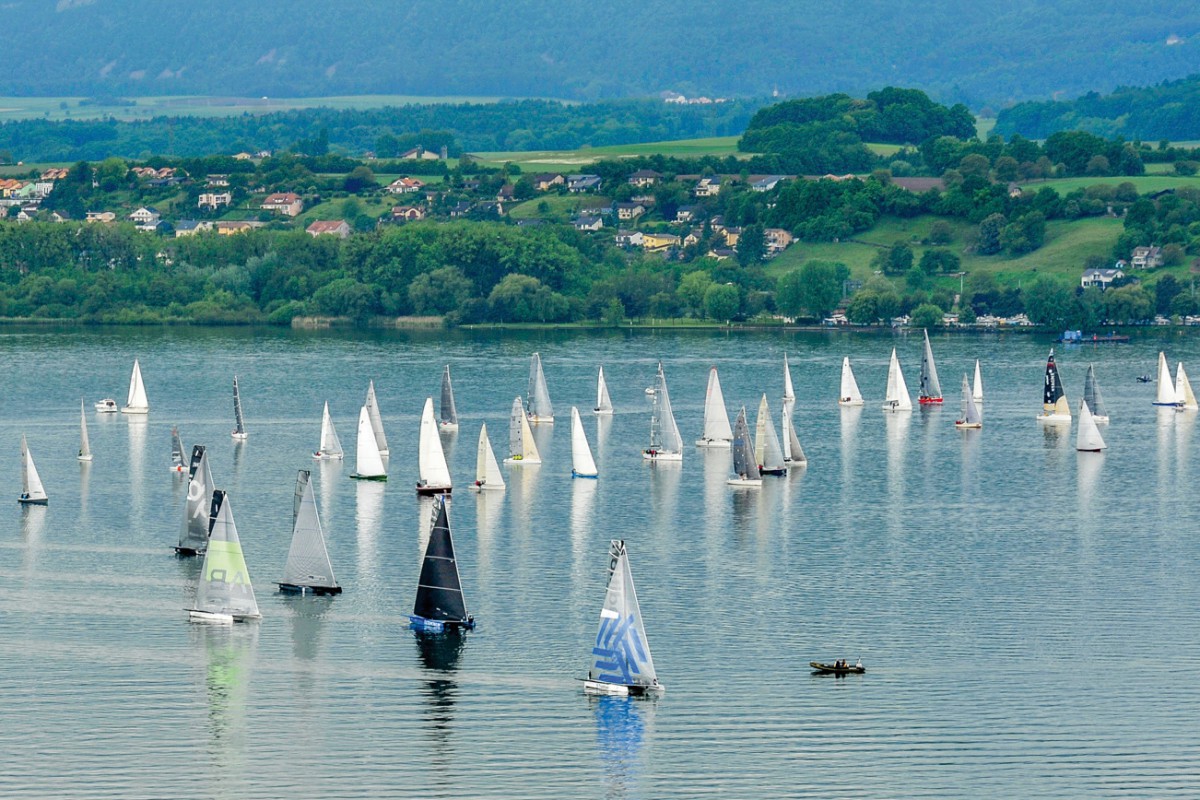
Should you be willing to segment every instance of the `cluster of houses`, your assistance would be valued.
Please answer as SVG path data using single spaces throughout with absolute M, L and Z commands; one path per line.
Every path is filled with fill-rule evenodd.
M 30 221 L 39 210 L 41 203 L 52 191 L 56 181 L 64 179 L 69 171 L 65 168 L 51 168 L 42 171 L 36 179 L 22 179 L 0 178 L 0 216 L 7 214 L 9 209 L 13 207 L 20 208 L 15 217 L 18 222 Z
M 1113 267 L 1099 268 L 1086 268 L 1081 277 L 1081 288 L 1097 287 L 1106 291 L 1115 281 L 1125 278 L 1128 271 L 1159 268 L 1164 265 L 1164 261 L 1162 251 L 1160 247 L 1154 245 L 1134 247 L 1130 261 L 1118 260 Z

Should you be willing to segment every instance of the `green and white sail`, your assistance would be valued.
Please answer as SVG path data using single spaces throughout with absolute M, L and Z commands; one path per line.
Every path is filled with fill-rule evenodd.
M 193 618 L 212 617 L 229 617 L 236 621 L 261 618 L 241 546 L 228 497 L 224 491 L 218 489 L 213 492 L 209 541 L 196 589 L 195 604 L 191 610 Z

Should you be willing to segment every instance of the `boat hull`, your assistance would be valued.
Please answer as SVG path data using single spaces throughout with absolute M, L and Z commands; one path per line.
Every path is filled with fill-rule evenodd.
M 438 427 L 439 431 L 446 432 L 455 432 L 459 430 L 459 426 L 458 423 L 449 423 L 439 422 Z
M 727 485 L 737 488 L 760 488 L 762 485 L 762 479 L 753 480 L 755 479 L 732 478 L 727 480 Z
M 655 462 L 682 462 L 682 453 L 671 453 L 652 450 L 647 450 L 642 453 L 643 459 Z
M 48 506 L 48 498 L 18 497 L 18 503 L 22 505 L 31 505 Z
M 844 399 L 840 399 L 838 402 L 839 406 L 846 407 L 858 407 L 864 405 L 864 400 L 861 399 L 857 400 Z
M 441 633 L 456 630 L 473 630 L 475 626 L 474 619 L 462 620 L 435 620 L 413 615 L 409 615 L 410 627 L 414 630 L 430 633 Z
M 121 413 L 129 415 L 146 415 L 149 411 L 149 407 L 135 407 L 127 406 L 121 408 Z
M 955 420 L 955 427 L 959 429 L 982 429 L 982 423 L 974 423 L 959 421 Z
M 204 555 L 205 550 L 176 546 L 174 549 L 176 555 L 182 557 L 187 557 L 200 556 Z
M 541 417 L 534 415 L 527 415 L 528 422 L 532 425 L 554 425 L 554 418 L 551 416 Z
M 450 494 L 452 491 L 452 487 L 447 485 L 446 486 L 423 484 L 418 483 L 416 486 L 416 491 L 418 495 L 426 496 L 430 496 L 442 494 Z
M 313 454 L 314 460 L 323 461 L 339 460 L 338 461 L 344 460 L 344 454 L 331 455 L 322 453 L 319 451 Z
M 357 473 L 353 473 L 350 475 L 350 479 L 383 482 L 387 482 L 387 475 L 362 475 Z
M 94 404 L 95 410 L 99 413 L 118 413 L 119 408 L 114 400 L 108 399 L 110 400 L 103 400 Z
M 783 465 L 783 467 L 767 469 L 767 468 L 760 467 L 760 474 L 764 475 L 779 476 L 783 476 L 787 474 L 787 467 Z
M 634 697 L 647 696 L 663 693 L 666 689 L 659 684 L 652 687 L 644 686 L 633 686 L 609 683 L 601 681 L 583 680 L 584 692 L 589 695 L 604 696 L 630 696 Z
M 343 590 L 341 586 L 308 586 L 283 583 L 278 583 L 280 593 L 300 595 L 331 596 L 341 594 Z
M 540 459 L 529 459 L 521 457 L 510 457 L 503 460 L 503 464 L 514 465 L 539 465 L 542 463 Z
M 598 473 L 594 473 L 586 474 L 578 472 L 573 469 L 572 472 L 572 478 L 589 479 L 598 479 Z
M 847 675 L 850 674 L 864 674 L 866 670 L 865 667 L 854 666 L 838 667 L 834 665 L 814 661 L 809 663 L 815 673 L 822 674 Z
M 232 614 L 213 612 L 191 609 L 189 612 L 189 621 L 194 622 L 208 624 L 232 625 L 236 620 Z
M 593 413 L 599 416 L 612 416 L 614 412 L 612 409 L 606 409 L 594 408 Z
M 90 455 L 81 455 L 77 456 L 77 460 L 81 462 L 85 462 L 89 463 L 93 460 L 93 456 L 89 454 Z
M 231 437 L 235 440 L 240 441 L 244 441 L 248 438 L 248 434 L 243 432 L 241 433 L 235 431 L 231 433 Z
M 1059 414 L 1042 414 L 1037 417 L 1037 421 L 1040 423 L 1049 424 L 1070 424 L 1072 419 L 1071 415 Z
M 697 447 L 706 448 L 727 449 L 731 449 L 732 445 L 732 441 L 723 439 L 700 439 L 695 442 Z
M 924 405 L 939 405 L 943 404 L 943 397 L 919 397 L 919 404 Z
M 1099 416 L 1093 415 L 1093 421 L 1099 424 L 1109 424 L 1110 420 L 1109 416 Z

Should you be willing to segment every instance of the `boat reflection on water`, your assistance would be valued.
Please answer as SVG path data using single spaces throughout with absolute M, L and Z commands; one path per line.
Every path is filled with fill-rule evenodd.
M 572 578 L 571 583 L 573 594 L 579 591 L 589 575 L 586 563 L 589 543 L 593 538 L 595 516 L 596 495 L 600 484 L 597 480 L 572 480 L 571 516 Z
M 606 785 L 605 797 L 614 800 L 643 797 L 647 794 L 639 785 L 642 769 L 642 754 L 653 731 L 652 727 L 657 701 L 653 693 L 642 698 L 611 696 L 588 696 L 596 720 L 598 753 L 603 768 Z M 748 494 L 741 491 L 734 496 Z
M 317 660 L 321 650 L 321 641 L 326 621 L 325 616 L 334 603 L 334 597 L 326 595 L 307 594 L 286 594 L 282 596 L 285 604 L 291 612 L 290 619 L 293 655 L 299 660 L 309 662 Z
M 131 483 L 131 507 L 133 519 L 141 519 L 145 508 L 147 486 L 152 483 L 144 479 L 145 452 L 147 437 L 148 421 L 146 415 L 127 415 L 129 438 L 129 471 L 128 476 Z
M 20 506 L 22 539 L 24 544 L 23 553 L 23 566 L 26 572 L 31 573 L 35 570 L 37 556 L 40 551 L 46 522 L 46 516 L 49 511 L 48 506 L 26 504 Z
M 259 625 L 220 626 L 216 625 L 190 625 L 188 634 L 204 648 L 204 686 L 207 698 L 208 751 L 215 767 L 210 773 L 211 784 L 205 788 L 215 797 L 237 796 L 243 783 L 251 777 L 241 769 L 249 765 L 246 731 L 246 704 L 258 642 Z
M 378 585 L 383 582 L 379 574 L 379 561 L 377 554 L 383 518 L 384 483 L 372 481 L 356 481 L 356 533 L 358 560 L 357 567 L 359 583 L 363 585 Z
M 420 661 L 427 674 L 421 693 L 425 703 L 422 716 L 425 728 L 432 741 L 430 761 L 437 771 L 453 772 L 455 760 L 448 741 L 453 729 L 453 713 L 458 693 L 457 682 L 454 678 L 465 645 L 466 635 L 462 630 L 452 629 L 440 633 L 413 632 Z

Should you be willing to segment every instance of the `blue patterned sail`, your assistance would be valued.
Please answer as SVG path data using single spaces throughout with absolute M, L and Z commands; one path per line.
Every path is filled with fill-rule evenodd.
M 643 690 L 661 690 L 656 674 L 644 628 L 623 540 L 611 540 L 609 574 L 605 601 L 601 611 L 599 627 L 592 653 L 592 658 L 586 683 L 591 690 L 596 684 Z

